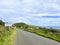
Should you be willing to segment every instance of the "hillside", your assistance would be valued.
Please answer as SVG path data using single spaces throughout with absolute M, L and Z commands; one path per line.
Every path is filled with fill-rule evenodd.
M 22 30 L 26 31 L 37 34 L 38 35 L 49 38 L 49 39 L 53 39 L 54 40 L 60 42 L 60 30 L 51 28 L 46 28 L 38 26 L 26 24 L 24 23 L 15 23 L 14 25 L 18 28 L 22 29 Z

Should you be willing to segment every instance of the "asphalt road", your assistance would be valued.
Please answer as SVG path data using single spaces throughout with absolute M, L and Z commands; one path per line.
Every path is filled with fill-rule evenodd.
M 17 30 L 16 38 L 14 44 L 15 45 L 60 45 L 60 43 L 53 40 L 42 37 L 35 34 L 24 31 L 20 30 Z

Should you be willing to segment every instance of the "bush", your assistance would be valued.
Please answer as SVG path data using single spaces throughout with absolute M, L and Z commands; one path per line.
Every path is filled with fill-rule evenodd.
M 12 45 L 13 43 L 14 38 L 16 33 L 16 29 L 14 27 L 12 30 L 12 27 L 9 27 L 9 31 L 8 28 L 4 26 L 0 26 L 0 45 Z
M 5 25 L 5 24 L 1 19 L 0 21 L 0 25 Z

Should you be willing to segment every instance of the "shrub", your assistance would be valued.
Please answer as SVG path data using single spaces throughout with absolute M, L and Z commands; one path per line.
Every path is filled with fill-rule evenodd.
M 14 38 L 16 33 L 16 28 L 11 29 L 13 28 L 12 27 L 8 27 L 10 28 L 4 26 L 0 26 L 0 45 L 12 45 L 13 43 Z

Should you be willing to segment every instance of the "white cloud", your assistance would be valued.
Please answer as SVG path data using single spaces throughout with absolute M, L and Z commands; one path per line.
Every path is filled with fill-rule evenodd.
M 35 23 L 36 22 L 37 23 L 37 22 L 40 24 L 41 23 L 41 25 L 48 25 L 49 23 L 50 25 L 60 25 L 57 23 L 60 22 L 59 20 L 60 18 L 57 18 L 57 19 L 54 18 L 53 20 L 52 18 L 43 18 L 41 16 L 60 16 L 60 4 L 59 4 L 59 0 L 0 0 L 0 17 L 2 17 L 2 18 L 7 18 L 7 19 L 4 19 L 7 20 L 8 19 L 8 21 L 11 21 L 11 22 L 26 22 L 26 23 Z M 36 18 L 38 16 L 39 18 Z M 2 14 L 3 16 L 1 16 Z M 9 19 L 7 17 L 9 17 Z M 36 21 L 34 22 L 34 21 Z M 5 12 L 5 13 L 4 13 Z M 21 16 L 22 16 L 22 17 Z
M 24 3 L 29 3 L 33 1 L 34 0 L 23 0 Z
M 53 22 L 51 23 L 56 24 L 60 23 L 60 22 Z
M 60 16 L 60 13 L 52 14 L 45 13 L 41 14 L 42 13 L 38 14 L 34 14 L 30 16 Z
M 15 5 L 16 6 L 20 4 L 18 0 L 0 0 L 0 5 L 2 5 L 9 6 L 7 5 L 11 6 L 9 5 Z
M 10 12 L 8 13 L 13 12 L 11 13 L 16 13 L 16 10 L 12 9 L 0 9 L 0 12 L 8 12 L 6 13 Z
M 60 5 L 59 5 L 55 3 L 56 4 L 51 4 L 52 8 L 60 10 Z
M 32 18 L 28 16 L 26 17 L 18 17 L 10 18 L 10 20 L 14 20 L 11 22 L 20 22 L 31 23 L 29 19 Z
M 54 18 L 56 19 L 50 18 L 43 18 L 39 17 L 41 18 L 38 18 L 34 17 L 36 18 L 33 17 L 29 20 L 33 20 L 31 21 L 35 22 L 36 25 L 37 24 L 43 26 L 58 26 L 60 23 L 60 19 L 59 21 L 60 18 Z M 34 23 L 33 23 L 33 24 L 34 24 Z

